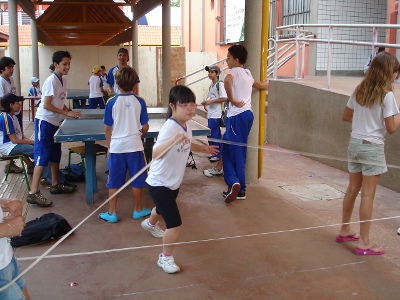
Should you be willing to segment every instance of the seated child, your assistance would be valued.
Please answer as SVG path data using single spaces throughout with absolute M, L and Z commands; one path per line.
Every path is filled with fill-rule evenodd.
M 24 155 L 23 160 L 27 165 L 28 173 L 32 174 L 34 168 L 34 164 L 29 158 L 29 157 L 33 158 L 33 147 L 34 141 L 25 137 L 22 132 L 18 121 L 15 115 L 15 113 L 20 111 L 21 107 L 21 100 L 22 102 L 24 97 L 9 93 L 4 96 L 1 100 L 2 112 L 0 115 L 0 154 L 5 156 L 20 155 Z

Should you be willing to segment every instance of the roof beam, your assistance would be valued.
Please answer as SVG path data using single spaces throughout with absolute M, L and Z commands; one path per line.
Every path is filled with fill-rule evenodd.
M 115 36 L 102 44 L 100 45 L 105 46 L 113 46 L 121 44 L 132 40 L 133 34 L 133 29 L 132 27 Z
M 56 45 L 55 41 L 52 39 L 39 28 L 37 28 L 38 40 L 41 43 L 45 45 Z
M 36 5 L 62 6 L 65 5 L 84 6 L 82 5 L 89 6 L 133 6 L 131 5 L 133 4 L 124 2 L 126 3 L 118 2 L 120 3 L 112 2 L 98 2 L 94 1 L 88 2 L 71 1 L 57 2 L 53 2 L 35 1 L 33 0 Z M 27 1 L 31 2 L 28 0 L 18 0 L 21 1 Z
M 28 14 L 31 19 L 35 19 L 36 18 L 35 13 L 35 7 L 31 0 L 17 0 L 17 4 L 24 10 L 24 12 Z
M 133 8 L 133 20 L 137 20 L 144 15 L 159 5 L 162 4 L 162 0 L 145 0 L 147 1 L 140 0 Z

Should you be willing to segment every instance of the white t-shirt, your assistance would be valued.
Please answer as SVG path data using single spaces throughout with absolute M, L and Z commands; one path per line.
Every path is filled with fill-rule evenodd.
M 103 97 L 103 93 L 101 91 L 101 87 L 103 87 L 103 82 L 100 77 L 101 76 L 93 75 L 89 78 L 89 79 L 88 83 L 90 91 L 89 96 L 89 98 L 96 98 Z
M 1 75 L 0 78 L 0 97 L 2 97 L 7 94 L 9 93 L 16 94 L 16 87 L 14 81 L 12 77 L 9 77 L 9 81 L 4 78 Z
M 52 98 L 51 104 L 56 107 L 60 109 L 64 109 L 64 101 L 66 98 L 66 93 L 67 81 L 66 77 L 59 78 L 54 71 L 48 78 L 47 78 L 42 87 L 42 95 L 41 102 L 37 110 L 36 115 L 37 119 L 46 121 L 53 125 L 58 126 L 60 122 L 64 119 L 64 115 L 53 112 L 44 108 L 45 96 L 51 96 Z
M 148 123 L 149 118 L 148 117 L 146 105 L 143 99 L 132 94 L 119 94 L 107 102 L 104 115 L 104 124 L 113 128 L 112 129 L 110 147 L 110 153 L 128 153 L 132 152 L 143 151 L 143 147 L 140 130 L 144 124 Z
M 188 139 L 178 144 L 173 145 L 171 149 L 161 158 L 154 160 L 150 168 L 146 182 L 152 186 L 163 186 L 173 190 L 178 189 L 183 179 L 187 161 L 190 151 L 192 132 L 190 125 L 186 122 L 186 129 L 179 124 L 174 119 L 170 118 L 165 122 L 160 131 L 153 149 L 153 152 L 159 145 L 163 144 L 178 133 L 184 133 Z
M 10 134 L 15 134 L 17 138 L 22 139 L 22 134 L 20 126 L 18 120 L 15 115 L 10 115 L 4 112 L 0 114 L 0 154 L 3 155 L 9 155 L 10 151 L 17 145 L 13 143 L 12 143 L 9 137 Z
M 233 97 L 237 100 L 246 102 L 244 106 L 239 108 L 229 103 L 229 109 L 226 117 L 231 117 L 239 114 L 243 112 L 251 109 L 251 101 L 252 87 L 254 80 L 249 70 L 245 68 L 239 67 L 235 67 L 230 70 L 229 74 L 232 75 L 232 89 Z
M 383 106 L 376 105 L 372 108 L 363 107 L 358 104 L 352 94 L 346 106 L 354 110 L 353 115 L 351 138 L 362 139 L 378 144 L 384 144 L 384 138 L 386 134 L 386 131 L 384 119 L 393 115 L 397 115 L 399 111 L 393 92 L 388 92 L 385 96 Z
M 210 100 L 222 98 L 227 98 L 227 94 L 225 89 L 224 84 L 221 80 L 211 84 L 207 100 Z M 209 105 L 208 110 L 208 118 L 211 119 L 219 119 L 221 116 L 221 108 L 223 104 L 224 103 L 213 103 Z M 217 85 L 218 83 L 218 87 L 217 89 Z
M 12 248 L 10 244 L 7 240 L 7 237 L 4 237 L 0 238 L 0 270 L 4 269 L 11 261 L 13 256 Z M 0 206 L 0 223 L 3 223 L 4 214 Z

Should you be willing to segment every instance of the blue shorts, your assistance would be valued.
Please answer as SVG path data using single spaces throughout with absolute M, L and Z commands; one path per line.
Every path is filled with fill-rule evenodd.
M 387 172 L 387 168 L 386 163 L 384 149 L 384 144 L 363 143 L 364 140 L 359 139 L 351 138 L 349 143 L 348 150 L 348 169 L 350 173 L 362 173 L 362 175 L 369 176 L 379 175 Z
M 89 104 L 88 109 L 96 109 L 98 105 L 101 108 L 99 109 L 104 109 L 105 107 L 104 101 L 103 97 L 99 97 L 97 98 L 89 98 Z
M 21 155 L 21 154 L 33 159 L 34 155 L 34 146 L 29 144 L 18 144 L 10 151 L 9 155 L 11 156 L 16 155 Z
M 129 176 L 132 177 L 138 173 L 142 168 L 146 166 L 146 162 L 143 151 L 136 151 L 138 152 L 122 153 L 110 153 L 108 160 L 108 172 L 106 186 L 108 188 L 117 189 L 124 185 L 126 181 L 126 174 L 129 170 Z M 145 181 L 147 177 L 147 170 L 144 170 L 136 179 L 132 181 L 131 186 L 135 188 L 141 188 L 147 185 Z
M 9 283 L 21 273 L 21 268 L 14 255 L 11 261 L 4 269 L 0 270 L 0 287 L 2 287 Z M 0 292 L 0 299 L 14 299 L 19 300 L 26 299 L 22 292 L 25 287 L 25 281 L 23 277 L 21 277 L 14 283 L 9 287 L 3 291 Z
M 61 143 L 54 143 L 54 135 L 59 127 L 51 124 L 43 120 L 35 119 L 34 124 L 35 135 L 34 144 L 34 162 L 36 166 L 46 166 L 49 162 L 60 163 L 61 157 Z

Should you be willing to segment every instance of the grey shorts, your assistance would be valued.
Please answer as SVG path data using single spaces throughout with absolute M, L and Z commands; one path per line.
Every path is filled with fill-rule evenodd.
M 360 139 L 351 138 L 349 143 L 348 150 L 348 169 L 350 173 L 360 173 L 360 171 L 363 175 L 370 176 L 379 175 L 387 172 L 387 168 L 386 163 L 384 149 L 384 144 L 376 144 Z

